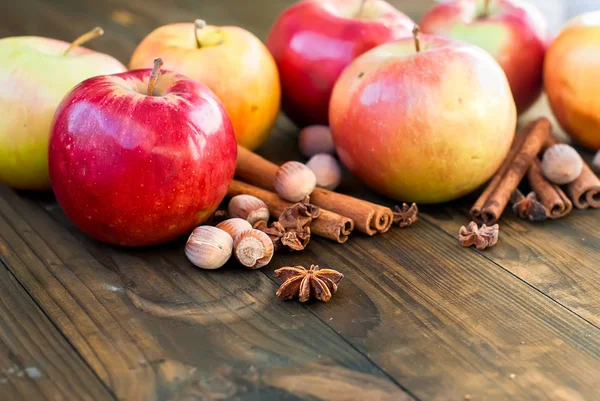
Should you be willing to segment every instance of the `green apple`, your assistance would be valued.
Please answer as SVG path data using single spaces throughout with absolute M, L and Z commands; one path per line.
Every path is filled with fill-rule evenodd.
M 126 68 L 115 58 L 78 46 L 84 42 L 103 33 L 102 28 L 96 28 L 70 43 L 48 38 L 28 36 L 4 38 L 0 40 L 0 108 L 2 115 L 0 122 L 0 181 L 14 188 L 30 190 L 42 190 L 50 188 L 48 172 L 48 148 L 51 123 L 55 112 L 61 100 L 75 85 L 88 78 L 95 76 L 125 72 Z

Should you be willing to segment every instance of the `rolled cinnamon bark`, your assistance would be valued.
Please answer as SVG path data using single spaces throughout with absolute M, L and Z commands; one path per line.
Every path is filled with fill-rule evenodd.
M 559 186 L 548 181 L 544 176 L 541 169 L 541 165 L 539 159 L 536 157 L 530 166 L 527 175 L 530 186 L 535 193 L 539 201 L 545 208 L 550 219 L 557 219 L 565 216 L 571 212 L 573 208 L 573 204 Z
M 544 118 L 536 119 L 532 124 L 527 126 L 525 130 L 517 135 L 516 145 L 517 149 L 505 172 L 497 181 L 495 188 L 489 191 L 489 196 L 480 211 L 479 219 L 488 226 L 496 223 L 509 202 L 511 196 L 527 172 L 530 165 L 541 149 L 550 134 L 551 125 L 548 119 Z M 517 137 L 523 135 L 522 143 Z M 471 212 L 474 219 L 474 211 Z
M 349 234 L 354 230 L 354 224 L 353 220 L 347 217 L 339 215 L 325 209 L 321 208 L 321 212 L 318 218 L 313 220 L 310 225 L 311 231 L 313 234 L 341 243 L 347 242 Z M 267 204 L 270 213 L 274 218 L 278 218 L 285 209 L 293 205 L 293 203 L 283 200 L 275 193 L 237 180 L 233 180 L 228 189 L 228 196 L 232 197 L 237 195 L 244 194 L 252 195 L 262 200 Z
M 470 210 L 470 214 L 473 220 L 479 224 L 483 224 L 484 222 L 481 216 L 481 212 L 491 194 L 495 191 L 510 167 L 516 155 L 519 151 L 527 134 L 529 133 L 533 126 L 533 121 L 526 126 L 526 127 L 519 131 L 517 131 L 513 140 L 509 153 L 498 170 L 492 178 L 485 189 Z
M 566 191 L 573 204 L 579 209 L 586 209 L 590 207 L 595 208 L 600 208 L 600 180 L 586 163 L 584 161 L 582 172 L 576 180 L 566 186 Z M 548 147 L 561 142 L 554 136 L 550 136 L 547 140 L 545 146 Z
M 369 235 L 387 232 L 391 227 L 393 220 L 393 213 L 390 208 L 321 188 L 315 188 L 310 197 L 312 203 L 322 208 L 349 218 L 353 220 L 358 230 Z M 273 191 L 273 182 L 279 166 L 242 147 L 238 146 L 238 156 L 236 168 L 236 176 L 245 182 Z

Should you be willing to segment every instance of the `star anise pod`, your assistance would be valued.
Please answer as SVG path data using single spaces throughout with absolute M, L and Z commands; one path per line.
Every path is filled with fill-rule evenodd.
M 269 227 L 267 223 L 263 221 L 257 222 L 254 227 L 266 233 L 272 240 L 276 250 L 280 249 L 285 246 L 293 250 L 302 250 L 309 244 L 311 231 L 309 226 L 313 219 L 320 215 L 320 208 L 309 203 L 309 198 L 307 197 L 301 202 L 297 203 L 283 211 L 278 220 Z
M 287 300 L 297 297 L 300 302 L 305 302 L 313 297 L 325 302 L 329 301 L 331 297 L 337 290 L 339 282 L 344 278 L 343 274 L 331 269 L 320 269 L 318 265 L 311 265 L 310 271 L 301 266 L 289 267 L 284 267 L 275 271 L 275 274 L 282 282 L 276 294 L 280 299 Z
M 398 206 L 395 206 L 393 214 L 393 220 L 396 225 L 397 223 L 399 227 L 402 228 L 408 227 L 418 220 L 418 208 L 416 203 L 412 203 L 409 208 L 407 203 L 403 203 L 402 207 Z
M 513 210 L 520 219 L 528 219 L 531 221 L 541 221 L 546 220 L 548 216 L 545 208 L 538 200 L 535 192 L 530 192 L 526 197 L 516 188 L 511 197 L 511 201 L 513 204 Z
M 484 224 L 479 229 L 475 222 L 470 222 L 467 227 L 461 226 L 459 233 L 459 242 L 461 246 L 468 247 L 474 244 L 478 250 L 482 250 L 488 247 L 490 247 L 496 244 L 498 240 L 499 225 L 495 224 L 489 227 Z

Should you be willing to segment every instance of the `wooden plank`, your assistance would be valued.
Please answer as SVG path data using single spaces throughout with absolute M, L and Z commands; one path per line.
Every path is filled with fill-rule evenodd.
M 595 399 L 600 390 L 600 331 L 475 252 L 458 246 L 453 238 L 440 234 L 439 229 L 424 221 L 406 230 L 393 230 L 381 238 L 353 237 L 348 245 L 340 246 L 316 240 L 301 257 L 294 254 L 281 256 L 281 264 L 303 264 L 309 260 L 340 271 L 346 275 L 343 289 L 329 305 L 315 305 L 311 310 L 330 324 L 334 329 L 420 399 L 429 400 L 459 400 L 468 393 L 474 400 L 557 400 L 566 401 Z
M 411 399 L 393 381 L 319 319 L 299 304 L 281 302 L 274 295 L 277 285 L 261 272 L 245 270 L 233 263 L 215 272 L 202 271 L 193 267 L 184 257 L 182 241 L 151 249 L 127 250 L 101 245 L 86 238 L 72 226 L 64 228 L 34 203 L 20 199 L 4 186 L 0 191 L 0 257 L 98 375 L 115 393 L 119 399 L 148 401 L 185 398 L 200 394 L 218 399 L 237 397 L 244 399 L 302 399 L 319 396 L 332 381 L 339 390 L 335 399 L 347 399 L 351 396 L 367 399 L 373 395 L 385 400 L 406 400 Z M 50 212 L 64 218 L 55 204 L 49 204 Z M 314 384 L 309 389 L 301 384 L 307 380 Z M 331 377 L 328 381 L 314 376 Z
M 40 401 L 69 400 L 94 401 L 115 400 L 108 391 L 61 334 L 53 325 L 2 263 L 0 261 L 0 400 L 9 401 Z
M 482 253 L 488 259 L 498 264 L 539 291 L 600 328 L 600 270 L 596 267 L 600 266 L 600 212 L 596 210 L 575 210 L 565 218 L 534 223 L 516 218 L 510 210 L 506 210 L 500 222 L 500 240 L 496 246 Z M 430 210 L 426 216 L 432 223 L 440 227 L 450 235 L 457 235 L 460 225 L 469 222 L 467 208 L 461 208 L 462 213 L 457 212 L 455 208 L 447 207 L 437 211 Z

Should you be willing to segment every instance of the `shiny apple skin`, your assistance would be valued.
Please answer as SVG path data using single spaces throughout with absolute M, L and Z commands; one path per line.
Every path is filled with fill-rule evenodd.
M 421 35 L 422 52 L 416 53 L 412 38 L 382 45 L 368 52 L 354 61 L 344 72 L 336 84 L 332 95 L 330 113 L 331 128 L 337 152 L 344 165 L 354 174 L 373 189 L 399 201 L 426 203 L 437 203 L 452 200 L 467 194 L 481 185 L 494 174 L 509 151 L 516 125 L 516 109 L 506 77 L 497 62 L 485 51 L 468 44 L 439 37 Z
M 383 0 L 368 0 L 366 4 L 379 17 L 370 20 L 349 18 L 336 14 L 331 10 L 346 10 L 353 7 L 357 8 L 361 0 L 303 0 L 284 11 L 277 19 L 272 27 L 267 40 L 267 46 L 275 59 L 279 70 L 282 90 L 282 107 L 286 115 L 300 127 L 315 124 L 328 124 L 328 110 L 331 93 L 336 80 L 352 60 L 377 45 L 410 35 L 414 24 L 412 20 Z
M 0 109 L 2 113 L 0 120 L 0 182 L 17 189 L 32 190 L 50 190 L 50 183 L 48 173 L 48 147 L 51 122 L 57 107 L 63 98 L 75 85 L 88 78 L 95 76 L 125 72 L 126 68 L 117 60 L 111 56 L 81 47 L 74 48 L 68 54 L 64 54 L 71 43 L 53 39 L 31 36 L 0 38 Z
M 580 15 L 569 22 L 559 34 L 548 50 L 545 62 L 544 79 L 546 92 L 552 109 L 559 123 L 574 141 L 592 150 L 600 149 L 600 79 L 600 11 Z
M 531 4 L 509 0 L 491 0 L 489 16 L 485 18 L 477 18 L 483 12 L 484 0 L 453 0 L 435 5 L 418 24 L 424 33 L 434 34 L 468 42 L 486 50 L 499 62 L 507 76 L 519 114 L 525 112 L 539 97 L 542 90 L 544 57 L 551 40 L 551 34 L 542 14 Z
M 151 65 L 155 57 L 160 56 L 164 62 L 164 68 L 183 74 L 206 85 L 214 92 L 224 105 L 232 122 L 238 144 L 251 150 L 256 149 L 267 140 L 273 127 L 280 108 L 281 92 L 277 67 L 271 55 L 265 46 L 256 36 L 244 29 L 233 26 L 208 26 L 201 30 L 200 37 L 220 34 L 221 38 L 218 44 L 197 47 L 193 23 L 176 23 L 159 27 L 148 35 L 138 46 L 134 52 L 130 61 L 130 69 L 146 68 Z
M 224 197 L 234 174 L 237 151 L 232 125 L 221 103 L 207 87 L 178 74 L 166 72 L 159 78 L 155 91 L 160 96 L 148 96 L 144 94 L 151 71 L 146 69 L 88 79 L 73 89 L 60 104 L 53 121 L 49 152 L 49 169 L 52 186 L 58 202 L 66 214 L 81 230 L 97 240 L 124 246 L 144 246 L 166 242 L 187 233 L 200 224 L 215 210 Z

